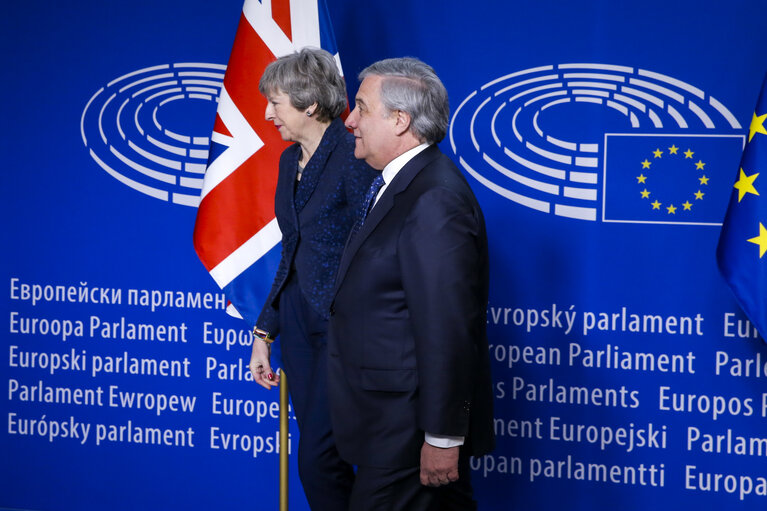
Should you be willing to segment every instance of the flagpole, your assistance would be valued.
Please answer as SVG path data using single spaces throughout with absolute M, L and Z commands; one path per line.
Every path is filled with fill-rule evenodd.
M 280 421 L 279 442 L 280 446 L 279 469 L 280 478 L 279 491 L 279 511 L 288 511 L 288 459 L 289 451 L 288 440 L 289 434 L 288 430 L 289 426 L 288 417 L 288 385 L 284 370 L 280 372 Z

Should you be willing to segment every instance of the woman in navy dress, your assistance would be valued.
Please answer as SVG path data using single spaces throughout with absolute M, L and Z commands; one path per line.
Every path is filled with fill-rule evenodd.
M 312 510 L 338 511 L 348 508 L 347 498 L 354 478 L 353 468 L 341 460 L 336 450 L 331 430 L 327 392 L 327 327 L 331 296 L 340 259 L 345 243 L 375 172 L 363 162 L 354 158 L 354 138 L 347 130 L 339 117 L 347 108 L 345 84 L 334 59 L 328 52 L 318 49 L 305 49 L 280 58 L 267 67 L 259 83 L 259 91 L 267 98 L 266 119 L 272 122 L 284 140 L 295 142 L 281 154 L 275 201 L 275 212 L 282 235 L 282 256 L 271 291 L 257 321 L 249 367 L 256 382 L 268 389 L 277 385 L 278 378 L 271 368 L 270 345 L 279 334 L 282 356 L 282 366 L 290 380 L 289 389 L 299 428 L 298 467 L 303 487 Z

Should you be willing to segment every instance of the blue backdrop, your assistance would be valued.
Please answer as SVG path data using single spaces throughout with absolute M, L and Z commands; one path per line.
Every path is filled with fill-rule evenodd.
M 472 465 L 481 509 L 676 509 L 682 504 L 706 508 L 759 509 L 767 505 L 767 350 L 738 309 L 715 267 L 715 245 L 767 60 L 766 3 L 758 1 L 530 2 L 374 1 L 327 1 L 352 98 L 358 85 L 355 75 L 374 59 L 410 54 L 433 65 L 448 87 L 453 115 L 450 134 L 441 145 L 466 174 L 486 213 L 491 250 L 492 280 L 488 317 L 496 395 L 498 449 Z M 197 259 L 190 242 L 196 209 L 185 203 L 199 191 L 199 168 L 213 123 L 215 99 L 240 15 L 241 1 L 164 2 L 15 3 L 5 8 L 1 34 L 4 68 L 3 187 L 3 311 L 1 427 L 0 507 L 39 510 L 277 508 L 276 396 L 244 380 L 250 340 L 243 324 L 223 313 L 220 292 Z M 158 87 L 168 101 L 153 110 L 134 108 L 127 85 L 153 73 L 185 78 L 183 101 Z M 142 151 L 173 154 L 173 146 L 186 144 L 195 151 L 143 163 L 143 171 L 183 164 L 186 177 L 148 190 L 125 180 Z M 306 509 L 297 476 L 292 472 L 291 509 Z M 128 132 L 99 128 L 108 117 L 124 117 Z

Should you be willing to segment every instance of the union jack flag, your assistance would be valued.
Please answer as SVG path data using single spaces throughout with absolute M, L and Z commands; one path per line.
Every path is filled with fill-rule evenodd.
M 280 241 L 281 235 L 274 213 L 274 194 L 277 180 L 279 156 L 287 145 L 271 123 L 264 119 L 266 101 L 258 91 L 258 82 L 266 66 L 278 57 L 294 52 L 305 46 L 321 47 L 334 55 L 341 68 L 325 0 L 245 0 L 221 92 L 211 141 L 210 154 L 201 194 L 194 232 L 194 247 L 199 257 L 236 311 L 229 312 L 240 316 L 253 326 L 269 290 L 269 284 L 278 264 L 279 256 L 273 249 Z

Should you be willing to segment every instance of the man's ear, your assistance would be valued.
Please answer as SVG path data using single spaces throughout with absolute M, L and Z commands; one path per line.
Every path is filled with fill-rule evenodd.
M 393 114 L 395 118 L 395 133 L 399 136 L 407 132 L 409 129 L 411 122 L 411 116 L 407 112 L 400 110 L 396 110 Z

